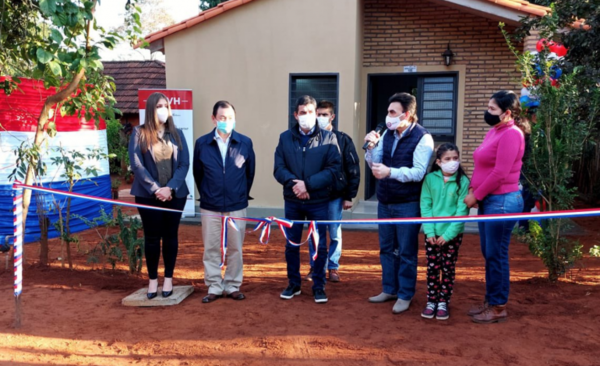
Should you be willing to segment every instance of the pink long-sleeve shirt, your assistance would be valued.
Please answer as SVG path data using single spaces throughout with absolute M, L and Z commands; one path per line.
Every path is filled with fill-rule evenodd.
M 522 164 L 522 160 L 525 148 L 524 134 L 515 124 L 513 120 L 507 123 L 494 127 L 487 133 L 482 143 L 473 153 L 474 163 L 474 169 L 470 187 L 474 189 L 475 198 L 480 201 L 490 194 L 503 194 L 518 191 L 519 189 L 518 185 Z

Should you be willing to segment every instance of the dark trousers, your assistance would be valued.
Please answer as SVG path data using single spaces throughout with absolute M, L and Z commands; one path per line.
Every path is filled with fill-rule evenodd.
M 425 245 L 427 261 L 427 294 L 428 302 L 443 303 L 448 303 L 453 292 L 453 288 L 455 279 L 455 267 L 458 257 L 459 249 L 463 238 L 463 234 L 459 234 L 458 236 L 442 245 L 430 244 L 425 239 Z
M 328 210 L 329 202 L 317 203 L 301 203 L 285 201 L 285 218 L 291 220 L 328 220 Z M 327 237 L 326 239 L 327 225 L 321 224 L 317 226 L 319 237 L 319 241 L 317 251 L 317 259 L 314 263 L 313 271 L 313 290 L 324 289 L 325 283 L 325 265 L 327 261 Z M 288 280 L 290 285 L 297 286 L 301 286 L 300 265 L 300 247 L 292 245 L 288 241 L 286 244 L 285 256 L 286 256 Z M 292 228 L 286 229 L 286 234 L 289 240 L 299 244 L 302 240 L 303 224 L 294 224 Z
M 178 228 L 182 214 L 148 209 L 138 208 L 143 226 L 145 241 L 145 250 L 146 262 L 148 273 L 150 279 L 157 279 L 158 275 L 157 271 L 160 255 L 160 244 L 162 238 L 162 250 L 164 266 L 164 277 L 173 278 L 173 272 L 175 267 L 178 250 Z M 183 210 L 186 202 L 186 197 L 180 198 L 173 197 L 171 201 L 163 202 L 153 198 L 136 197 L 135 202 L 141 204 L 179 210 Z
M 380 224 L 379 229 L 380 259 L 382 268 L 382 285 L 384 293 L 396 295 L 403 300 L 409 301 L 414 297 L 417 277 L 418 247 L 418 237 L 421 224 Z M 378 203 L 378 218 L 382 219 L 397 218 L 411 218 L 420 217 L 420 202 L 412 202 L 393 204 Z

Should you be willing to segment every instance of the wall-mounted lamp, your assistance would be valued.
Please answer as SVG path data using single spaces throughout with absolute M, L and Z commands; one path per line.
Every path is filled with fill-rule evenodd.
M 450 42 L 448 42 L 447 50 L 442 53 L 441 56 L 444 57 L 444 62 L 446 66 L 450 66 L 452 59 L 455 55 L 450 48 Z

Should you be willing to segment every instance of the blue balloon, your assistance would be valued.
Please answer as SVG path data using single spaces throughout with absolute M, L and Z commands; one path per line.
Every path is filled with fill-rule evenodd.
M 523 104 L 525 108 L 527 108 L 538 107 L 540 104 L 539 100 L 531 98 L 528 96 L 521 96 L 520 99 L 521 104 Z
M 557 65 L 553 65 L 551 68 L 550 73 L 550 77 L 555 80 L 560 78 L 562 75 L 562 71 Z

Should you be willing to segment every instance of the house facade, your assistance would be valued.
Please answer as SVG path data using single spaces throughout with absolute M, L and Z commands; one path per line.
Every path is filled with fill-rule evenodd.
M 213 128 L 210 117 L 213 104 L 223 98 L 235 105 L 237 113 L 237 130 L 253 139 L 257 158 L 257 176 L 252 192 L 254 207 L 279 208 L 283 206 L 282 188 L 272 177 L 274 152 L 280 134 L 293 123 L 293 103 L 298 96 L 308 94 L 334 102 L 337 107 L 335 125 L 350 136 L 359 150 L 366 133 L 385 119 L 388 98 L 395 92 L 409 92 L 416 96 L 419 104 L 419 120 L 432 134 L 436 143 L 452 141 L 461 148 L 463 165 L 470 171 L 472 167 L 472 153 L 482 140 L 487 130 L 483 117 L 490 96 L 499 89 L 520 90 L 519 74 L 515 71 L 514 60 L 498 27 L 499 22 L 506 23 L 508 32 L 514 31 L 521 17 L 545 15 L 550 9 L 516 0 L 230 0 L 195 17 L 147 36 L 151 49 L 165 51 L 167 87 L 194 90 L 194 133 L 197 138 Z M 361 185 L 357 199 L 362 202 L 373 200 L 376 184 L 363 160 Z M 442 54 L 448 50 L 453 55 L 448 62 Z

